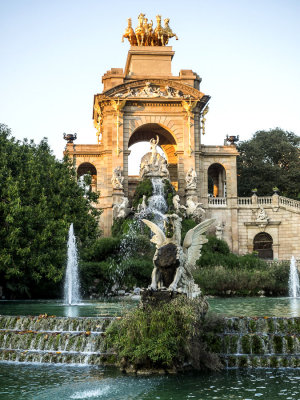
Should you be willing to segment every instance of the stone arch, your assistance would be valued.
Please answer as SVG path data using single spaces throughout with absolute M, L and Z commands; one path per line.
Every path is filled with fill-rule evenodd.
M 256 235 L 255 236 L 253 240 L 253 251 L 257 251 L 258 253 L 258 257 L 262 258 L 263 259 L 273 259 L 273 239 L 271 235 L 265 232 L 261 232 Z
M 218 163 L 214 163 L 209 166 L 208 171 L 208 193 L 212 195 L 214 197 L 226 197 L 227 193 L 226 186 L 226 170 L 225 168 L 222 164 Z
M 178 187 L 178 174 L 177 169 L 178 159 L 176 153 L 177 147 L 177 143 L 175 135 L 165 126 L 161 124 L 154 122 L 150 122 L 142 124 L 139 123 L 137 127 L 133 130 L 130 136 L 128 143 L 128 148 L 134 144 L 140 142 L 144 141 L 149 142 L 151 138 L 155 138 L 157 134 L 159 138 L 159 145 L 165 153 L 168 164 L 168 168 L 170 173 L 170 177 L 171 181 L 176 188 Z
M 77 168 L 77 179 L 86 174 L 90 174 L 92 178 L 91 188 L 94 192 L 96 190 L 97 180 L 97 170 L 95 166 L 92 163 L 88 162 L 82 162 Z

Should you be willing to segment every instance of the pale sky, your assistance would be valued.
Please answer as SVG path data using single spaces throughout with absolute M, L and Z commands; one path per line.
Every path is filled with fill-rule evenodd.
M 171 39 L 170 44 L 175 52 L 172 64 L 172 75 L 178 75 L 180 69 L 192 69 L 202 77 L 201 91 L 211 96 L 209 112 L 206 117 L 206 134 L 203 139 L 204 144 L 222 144 L 227 134 L 240 135 L 241 140 L 248 140 L 256 130 L 278 127 L 300 134 L 300 78 L 300 0 L 192 0 L 184 2 L 180 0 L 149 1 L 57 0 L 0 0 L 0 122 L 9 126 L 17 139 L 28 138 L 38 142 L 46 136 L 55 155 L 60 159 L 64 148 L 63 132 L 79 134 L 76 143 L 96 143 L 96 136 L 92 118 L 93 95 L 102 91 L 101 76 L 112 67 L 124 68 L 129 47 L 128 41 L 121 43 L 121 37 L 127 25 L 127 18 L 131 17 L 135 28 L 137 24 L 137 16 L 141 12 L 154 21 L 157 14 L 170 18 L 170 25 L 180 40 Z

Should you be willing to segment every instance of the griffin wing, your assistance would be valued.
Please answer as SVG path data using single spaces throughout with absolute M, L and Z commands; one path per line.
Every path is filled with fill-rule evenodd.
M 161 247 L 164 242 L 166 238 L 164 233 L 163 232 L 157 225 L 150 221 L 145 219 L 142 219 L 143 222 L 150 228 L 154 235 L 153 236 L 150 241 L 153 243 L 155 243 L 157 248 Z
M 206 241 L 203 235 L 207 230 L 215 221 L 215 219 L 208 219 L 197 225 L 193 228 L 188 231 L 185 237 L 183 244 L 183 252 L 187 255 L 187 260 L 186 264 L 192 267 L 194 266 L 196 262 L 200 255 L 201 247 Z

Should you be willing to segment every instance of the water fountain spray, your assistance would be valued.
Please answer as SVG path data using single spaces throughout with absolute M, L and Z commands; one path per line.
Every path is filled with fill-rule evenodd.
M 72 305 L 78 304 L 80 301 L 79 284 L 78 261 L 76 242 L 76 239 L 74 233 L 73 222 L 70 226 L 69 230 L 67 248 L 67 266 L 65 279 L 64 290 L 64 300 L 65 304 Z
M 300 297 L 300 291 L 299 276 L 296 263 L 296 260 L 294 256 L 292 256 L 290 264 L 290 272 L 288 286 L 289 284 L 289 297 L 295 298 Z

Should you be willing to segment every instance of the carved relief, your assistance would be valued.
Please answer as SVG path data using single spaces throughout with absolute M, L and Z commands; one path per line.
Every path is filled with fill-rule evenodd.
M 112 97 L 142 97 L 141 94 L 145 94 L 152 97 L 180 98 L 190 98 L 201 99 L 204 95 L 203 93 L 196 89 L 190 86 L 168 79 L 151 79 L 151 83 L 149 80 L 144 79 L 140 80 L 134 81 L 116 86 L 108 90 L 102 94 L 96 95 L 99 99 L 103 98 Z M 183 97 L 188 95 L 191 97 Z M 155 94 L 152 96 L 153 92 Z

